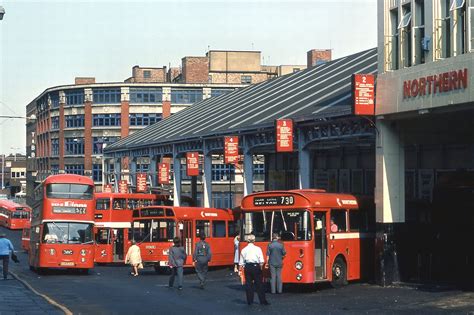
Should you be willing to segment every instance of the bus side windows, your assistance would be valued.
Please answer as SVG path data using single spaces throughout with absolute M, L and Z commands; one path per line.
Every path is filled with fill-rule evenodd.
M 226 237 L 226 226 L 225 221 L 213 221 L 212 236 L 215 237 Z
M 196 220 L 196 237 L 199 237 L 201 233 L 204 233 L 205 236 L 208 237 L 210 236 L 210 221 L 204 220 Z
M 344 209 L 332 209 L 330 213 L 330 231 L 331 233 L 340 232 L 346 232 L 347 230 L 346 217 L 346 212 L 348 212 Z
M 116 210 L 120 210 L 127 209 L 126 199 L 114 199 L 113 204 L 113 209 Z

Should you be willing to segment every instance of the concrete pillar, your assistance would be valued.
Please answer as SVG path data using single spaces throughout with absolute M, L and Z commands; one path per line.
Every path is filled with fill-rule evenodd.
M 177 151 L 175 144 L 173 147 L 173 170 L 174 168 L 173 177 L 173 192 L 174 206 L 180 206 L 181 188 L 181 161 Z
M 400 131 L 395 122 L 382 120 L 376 122 L 378 131 L 376 147 L 376 179 L 375 196 L 377 229 L 376 234 L 376 255 L 377 261 L 375 273 L 375 279 L 381 286 L 389 285 L 400 280 L 399 274 L 397 248 L 397 242 L 395 230 L 397 227 L 397 223 L 403 223 L 405 220 L 405 156 L 402 136 Z
M 118 159 L 114 159 L 114 166 L 115 180 L 114 191 L 117 192 L 118 192 L 118 186 L 119 182 L 121 179 L 121 158 L 116 158 Z
M 204 150 L 203 151 L 203 174 L 202 178 L 203 186 L 203 206 L 207 208 L 212 206 L 212 155 L 206 148 L 206 143 L 204 140 L 203 146 Z
M 252 193 L 253 191 L 253 154 L 250 149 L 250 146 L 246 137 L 243 137 L 243 159 L 244 157 L 243 166 L 244 188 L 244 196 L 246 196 Z
M 311 188 L 312 167 L 311 162 L 312 162 L 311 155 L 310 151 L 305 148 L 306 144 L 302 129 L 298 129 L 298 152 L 299 174 L 299 189 L 307 189 Z

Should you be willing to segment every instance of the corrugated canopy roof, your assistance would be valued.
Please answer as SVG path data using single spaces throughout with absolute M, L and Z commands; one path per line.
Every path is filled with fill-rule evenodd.
M 300 121 L 311 120 L 317 117 L 347 115 L 352 103 L 351 92 L 351 78 L 353 73 L 377 73 L 377 49 L 373 48 L 362 52 L 341 58 L 304 70 L 240 89 L 230 93 L 204 100 L 163 120 L 141 130 L 106 147 L 105 152 L 111 152 L 181 141 L 232 133 L 250 131 L 274 125 L 275 119 L 286 118 L 292 118 Z

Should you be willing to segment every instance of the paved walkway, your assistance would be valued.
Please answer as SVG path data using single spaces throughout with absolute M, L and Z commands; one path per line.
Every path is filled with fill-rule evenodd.
M 64 312 L 49 303 L 42 297 L 36 294 L 25 286 L 22 282 L 14 277 L 10 274 L 7 280 L 0 279 L 0 315 L 21 314 L 26 314 L 30 315 L 37 314 L 64 314 Z

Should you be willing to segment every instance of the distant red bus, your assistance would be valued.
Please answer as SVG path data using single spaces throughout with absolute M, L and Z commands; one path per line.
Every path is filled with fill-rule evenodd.
M 10 200 L 0 199 L 0 225 L 13 230 L 22 229 L 30 222 L 31 208 L 27 206 L 16 203 Z
M 98 263 L 112 263 L 124 261 L 124 254 L 128 249 L 129 245 L 127 241 L 129 239 L 128 232 L 131 227 L 132 215 L 132 211 L 138 208 L 155 205 L 164 205 L 169 199 L 168 195 L 147 194 L 135 193 L 95 193 L 95 234 L 96 238 L 95 251 L 95 261 Z
M 366 233 L 368 226 L 368 220 L 359 209 L 358 202 L 354 196 L 345 194 L 327 193 L 323 190 L 307 190 L 273 191 L 250 194 L 243 198 L 241 205 L 242 215 L 241 232 L 244 241 L 249 234 L 254 234 L 256 238 L 255 244 L 262 248 L 264 255 L 271 240 L 272 233 L 277 233 L 284 244 L 287 254 L 285 258 L 282 273 L 282 279 L 284 283 L 305 283 L 330 282 L 335 286 L 346 285 L 348 280 L 360 279 L 362 274 L 361 253 L 367 251 L 367 247 L 373 249 L 373 235 Z M 244 247 L 246 243 L 242 242 L 240 248 Z
M 180 238 L 188 256 L 184 267 L 191 267 L 193 250 L 202 232 L 207 236 L 206 240 L 210 245 L 212 252 L 211 266 L 218 266 L 233 265 L 234 251 L 233 238 L 235 237 L 236 227 L 232 210 L 228 209 L 205 208 L 199 207 L 178 207 L 156 206 L 133 210 L 132 237 L 137 243 L 141 250 L 141 254 L 144 264 L 154 266 L 156 271 L 168 265 L 168 250 L 172 243 L 173 238 L 177 236 Z
M 61 174 L 48 176 L 34 191 L 35 198 L 31 226 L 29 261 L 30 268 L 34 269 L 51 268 L 73 268 L 86 271 L 94 266 L 94 245 L 93 235 L 94 213 L 94 182 L 88 177 L 70 174 Z

